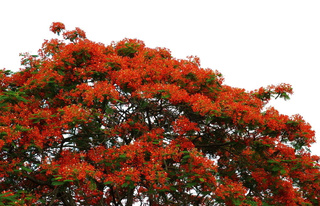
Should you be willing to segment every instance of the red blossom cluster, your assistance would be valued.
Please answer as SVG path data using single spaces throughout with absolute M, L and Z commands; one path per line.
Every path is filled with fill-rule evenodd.
M 67 31 L 66 30 L 63 34 L 64 39 L 67 39 L 73 42 L 74 41 L 79 38 L 86 38 L 86 35 L 84 31 L 77 27 L 76 26 L 75 30 Z M 59 35 L 61 31 L 63 31 L 65 29 L 65 25 L 63 23 L 59 22 L 53 22 L 51 26 L 50 27 L 50 31 Z
M 320 205 L 320 184 L 319 157 L 310 155 L 308 149 L 315 140 L 311 126 L 298 115 L 291 116 L 283 115 L 273 108 L 266 108 L 266 104 L 273 98 L 288 99 L 293 90 L 289 84 L 274 85 L 249 92 L 223 84 L 223 76 L 217 71 L 201 68 L 199 57 L 190 56 L 186 59 L 174 59 L 166 48 L 148 48 L 141 40 L 125 39 L 107 46 L 86 39 L 85 32 L 78 28 L 67 32 L 63 23 L 54 22 L 49 29 L 56 34 L 63 32 L 63 40 L 54 39 L 45 41 L 38 56 L 25 54 L 22 59 L 23 68 L 20 72 L 0 71 L 0 204 L 5 205 L 132 205 L 136 202 L 152 205 L 314 205 Z
M 50 27 L 50 31 L 54 32 L 52 33 L 57 33 L 59 35 L 60 32 L 65 29 L 65 25 L 63 23 L 59 22 L 53 22 L 51 26 Z

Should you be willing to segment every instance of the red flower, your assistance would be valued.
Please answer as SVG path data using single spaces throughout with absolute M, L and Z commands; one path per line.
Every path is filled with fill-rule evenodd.
M 59 22 L 53 22 L 51 26 L 50 27 L 50 31 L 54 32 L 52 33 L 57 33 L 59 36 L 60 31 L 65 29 L 65 25 L 63 23 Z
M 79 38 L 81 38 L 85 39 L 86 37 L 86 35 L 84 31 L 77 27 L 75 30 L 67 31 L 69 32 L 64 32 L 63 35 L 65 39 L 68 39 L 73 42 Z
M 75 30 L 80 38 L 86 38 L 86 33 L 82 30 L 79 28 L 77 26 Z

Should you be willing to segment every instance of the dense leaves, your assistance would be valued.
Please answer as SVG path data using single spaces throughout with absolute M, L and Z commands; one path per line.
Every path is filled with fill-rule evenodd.
M 63 23 L 53 23 L 50 29 L 55 33 L 62 34 L 63 39 L 46 40 L 37 55 L 24 54 L 22 60 L 23 69 L 15 73 L 5 70 L 0 71 L 0 205 L 132 205 L 136 203 L 150 205 L 320 205 L 320 184 L 319 157 L 311 155 L 308 149 L 314 141 L 314 132 L 299 114 L 289 117 L 266 105 L 273 98 L 289 99 L 292 89 L 290 85 L 284 84 L 262 88 L 250 92 L 223 84 L 222 75 L 217 71 L 201 68 L 198 58 L 192 56 L 185 60 L 173 58 L 169 50 L 162 48 L 147 48 L 141 40 L 125 39 L 107 46 L 88 40 L 84 31 L 78 28 L 66 32 Z

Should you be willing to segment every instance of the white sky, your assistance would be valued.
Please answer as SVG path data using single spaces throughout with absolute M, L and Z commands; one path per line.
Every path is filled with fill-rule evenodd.
M 216 69 L 224 75 L 226 84 L 251 90 L 271 84 L 286 83 L 292 84 L 295 92 L 290 101 L 278 100 L 272 103 L 280 112 L 289 115 L 300 113 L 313 127 L 317 134 L 318 143 L 312 147 L 313 153 L 320 155 L 320 128 L 319 93 L 320 83 L 319 79 L 320 61 L 320 0 L 207 0 L 190 1 L 186 0 L 164 0 L 160 1 L 146 0 L 94 0 L 90 1 L 58 0 L 53 1 L 33 0 L 17 0 L 13 1 L 0 1 L 0 69 L 4 68 L 17 71 L 19 67 L 19 52 L 29 52 L 35 54 L 40 47 L 44 39 L 49 39 L 56 36 L 49 31 L 49 27 L 53 21 L 64 22 L 68 30 L 78 26 L 85 31 L 89 39 L 108 45 L 112 41 L 118 41 L 124 38 L 137 38 L 144 41 L 148 47 L 165 47 L 171 50 L 174 57 L 181 58 L 191 55 L 196 55 L 201 58 L 202 67 Z

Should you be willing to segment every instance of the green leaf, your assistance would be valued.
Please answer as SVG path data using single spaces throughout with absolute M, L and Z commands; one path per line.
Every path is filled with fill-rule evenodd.
M 184 155 L 182 159 L 185 159 L 190 158 L 190 155 Z
M 112 163 L 108 162 L 105 162 L 104 165 L 107 166 L 112 166 Z
M 123 188 L 128 186 L 129 184 L 125 182 L 126 183 L 124 183 L 120 186 L 123 187 Z
M 57 69 L 58 74 L 64 76 L 65 75 L 64 71 L 63 71 L 59 69 L 58 71 Z
M 26 131 L 30 131 L 31 129 L 25 127 L 18 124 L 16 126 L 16 130 L 19 131 L 25 132 Z
M 281 168 L 280 173 L 283 174 L 281 175 L 286 174 L 286 170 L 282 169 Z
M 266 162 L 273 164 L 271 163 L 278 164 L 279 164 L 279 162 L 274 160 L 269 160 Z
M 279 171 L 280 169 L 281 171 L 281 168 L 277 166 L 275 168 L 274 166 L 271 170 L 275 172 Z
M 186 184 L 187 188 L 188 186 L 189 188 L 194 186 L 198 184 L 197 182 L 190 182 Z
M 59 176 L 58 177 L 51 179 L 54 181 L 62 179 L 64 177 Z
M 242 201 L 238 199 L 234 199 L 232 200 L 235 206 L 240 205 L 241 205 Z
M 75 180 L 67 179 L 65 180 L 62 181 L 64 182 L 73 182 Z
M 24 166 L 21 166 L 21 169 L 27 172 L 31 172 L 33 171 L 29 168 Z
M 168 94 L 160 96 L 165 99 L 167 99 L 171 97 L 171 94 Z
M 0 132 L 0 137 L 6 136 L 7 134 L 7 132 Z
M 212 192 L 208 191 L 204 191 L 202 192 L 201 193 L 201 194 L 206 195 L 210 194 Z
M 170 186 L 170 190 L 172 191 L 176 191 L 177 190 L 176 187 L 172 186 Z
M 51 185 L 56 186 L 63 185 L 64 183 L 65 182 L 56 181 L 51 183 L 53 184 Z
M 151 143 L 155 144 L 159 144 L 160 142 L 160 140 L 155 140 Z
M 118 156 L 121 158 L 126 158 L 127 157 L 126 154 L 122 154 Z
M 113 184 L 113 181 L 108 181 L 103 183 L 106 185 Z
M 113 114 L 114 112 L 115 111 L 111 108 L 107 106 L 105 110 L 105 113 L 108 114 Z
M 89 186 L 91 190 L 96 190 L 97 186 L 95 182 L 91 181 L 90 184 L 90 186 Z
M 197 76 L 193 73 L 191 72 L 186 75 L 185 76 L 186 79 L 191 79 L 189 80 L 196 81 L 197 80 Z
M 293 126 L 297 126 L 300 124 L 298 122 L 289 120 L 290 121 L 288 121 L 285 123 Z

